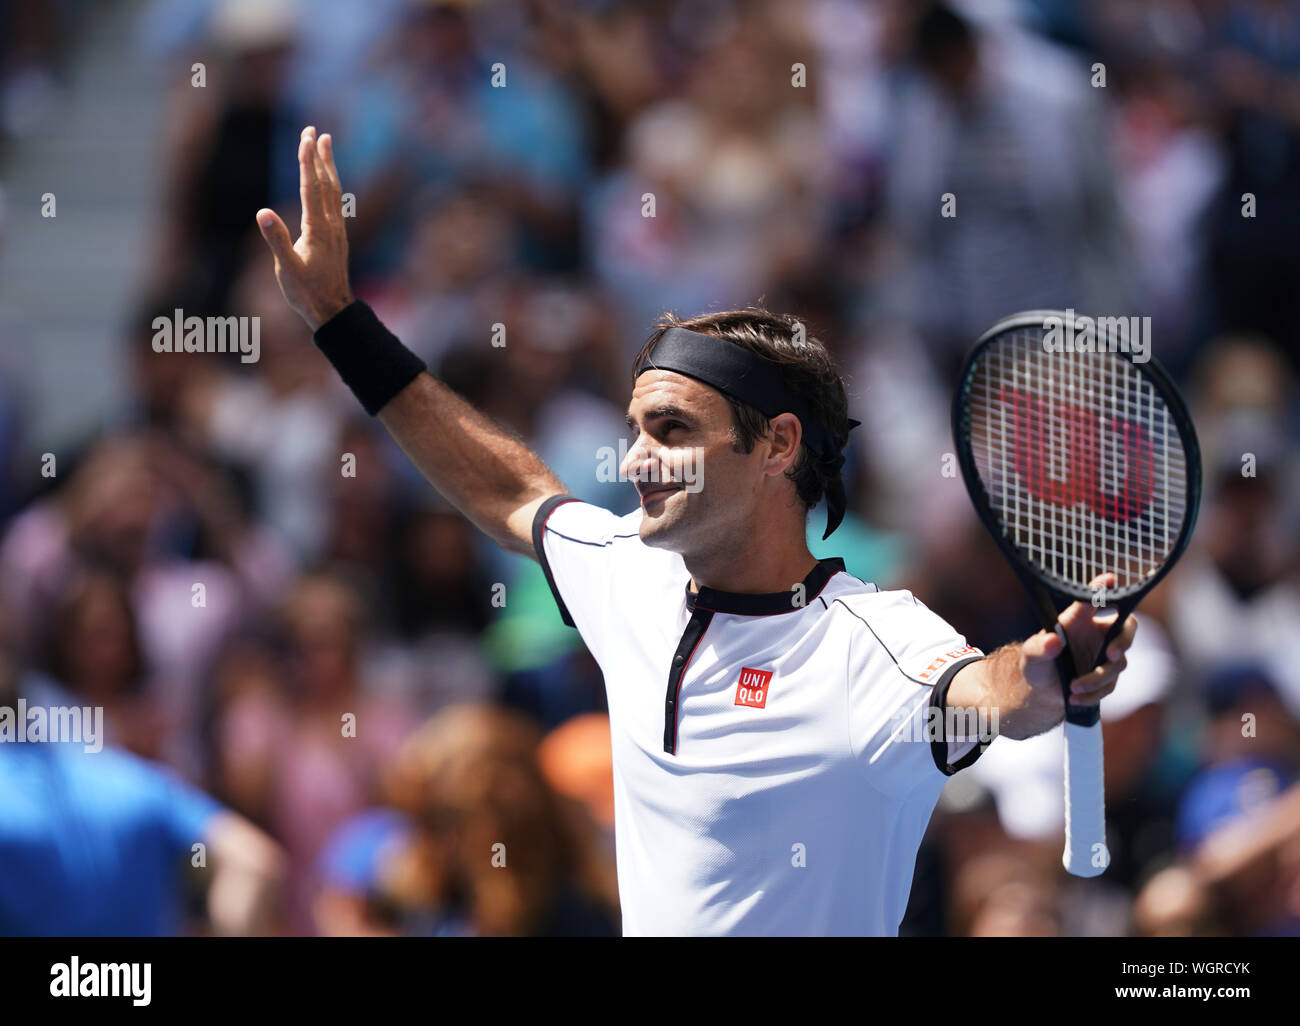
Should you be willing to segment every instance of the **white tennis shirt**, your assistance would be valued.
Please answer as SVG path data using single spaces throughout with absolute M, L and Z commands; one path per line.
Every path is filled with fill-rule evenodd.
M 560 494 L 540 507 L 533 525 L 534 546 L 566 622 L 576 627 L 603 671 L 609 707 L 614 780 L 616 856 L 624 935 L 896 935 L 907 903 L 919 845 L 947 776 L 975 761 L 987 745 L 931 739 L 936 707 L 940 726 L 946 690 L 957 669 L 984 655 L 906 591 L 882 591 L 845 573 L 841 559 L 825 559 L 792 591 L 761 595 L 689 590 L 690 576 L 680 555 L 640 542 L 641 509 L 623 516 Z

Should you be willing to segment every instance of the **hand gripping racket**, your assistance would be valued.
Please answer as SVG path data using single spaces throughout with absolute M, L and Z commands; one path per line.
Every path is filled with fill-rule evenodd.
M 1029 591 L 1043 624 L 1067 642 L 1056 662 L 1066 696 L 1065 813 L 1064 867 L 1075 876 L 1097 876 L 1106 866 L 1102 739 L 1098 706 L 1070 707 L 1069 682 L 1104 662 L 1106 648 L 1142 597 L 1162 579 L 1185 549 L 1197 515 L 1201 489 L 1201 459 L 1193 426 L 1176 387 L 1154 361 L 1138 362 L 1125 336 L 1111 327 L 1111 338 L 1069 312 L 1038 310 L 1014 314 L 998 322 L 978 340 L 964 367 L 953 403 L 953 435 L 966 486 L 979 516 Z M 1096 653 L 1072 650 L 1058 621 L 1059 613 L 1076 600 L 1116 609 L 1117 615 Z M 1089 583 L 1106 571 L 1115 574 L 1115 584 L 1100 594 Z

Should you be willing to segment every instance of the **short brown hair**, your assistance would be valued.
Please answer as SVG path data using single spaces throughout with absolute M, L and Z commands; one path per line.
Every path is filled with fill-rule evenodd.
M 634 361 L 634 378 L 645 369 L 651 349 L 669 328 L 678 327 L 732 341 L 781 366 L 785 380 L 793 392 L 803 399 L 836 443 L 841 447 L 847 442 L 849 426 L 846 390 L 830 352 L 797 318 L 755 306 L 683 318 L 667 312 L 657 320 L 651 334 Z M 815 507 L 839 472 L 833 462 L 802 444 L 800 456 L 786 473 L 808 511 Z M 724 394 L 732 412 L 733 446 L 737 452 L 750 453 L 758 439 L 769 431 L 772 419 L 751 405 Z M 796 342 L 796 331 L 804 331 L 802 342 Z

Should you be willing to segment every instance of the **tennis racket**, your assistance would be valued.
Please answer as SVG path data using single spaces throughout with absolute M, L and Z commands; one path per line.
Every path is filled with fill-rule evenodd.
M 1098 351 L 1074 351 L 1073 314 L 1048 309 L 1017 313 L 998 322 L 978 340 L 963 369 L 953 404 L 953 433 L 963 477 L 977 513 L 1028 590 L 1045 630 L 1054 630 L 1067 643 L 1055 661 L 1066 697 L 1065 740 L 1065 868 L 1076 876 L 1098 876 L 1106 867 L 1102 734 L 1098 706 L 1073 707 L 1068 702 L 1070 681 L 1104 662 L 1106 648 L 1142 597 L 1164 577 L 1185 549 L 1197 515 L 1201 489 L 1201 461 L 1195 432 L 1178 390 L 1153 360 L 1139 362 L 1114 339 L 1092 339 Z M 1117 611 L 1097 653 L 1072 649 L 1057 617 L 1074 600 Z M 1115 582 L 1100 595 L 1090 582 L 1109 571 Z

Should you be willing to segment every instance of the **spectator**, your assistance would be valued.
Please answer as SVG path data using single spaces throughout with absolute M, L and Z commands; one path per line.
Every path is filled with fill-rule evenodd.
M 177 934 L 187 926 L 188 894 L 206 892 L 205 930 L 221 934 L 262 934 L 272 922 L 284 869 L 280 848 L 265 834 L 165 768 L 110 746 L 93 752 L 82 743 L 53 740 L 0 742 L 0 853 L 6 869 L 0 876 L 0 935 L 144 936 Z M 0 706 L 12 710 L 32 690 L 19 662 L 10 617 L 0 615 Z
M 573 823 L 537 763 L 540 734 L 523 718 L 487 707 L 466 706 L 447 710 L 426 724 L 400 751 L 390 771 L 393 799 L 419 822 L 435 904 L 445 910 L 443 929 L 480 935 L 566 936 L 612 935 L 615 931 L 607 875 L 598 872 L 599 856 L 590 846 L 591 840 L 573 831 Z
M 309 932 L 316 860 L 332 831 L 376 801 L 382 764 L 415 724 L 413 713 L 398 696 L 377 694 L 366 672 L 362 613 L 356 595 L 338 578 L 325 574 L 305 575 L 291 590 L 279 612 L 278 630 L 279 660 L 244 664 L 241 687 L 226 683 L 228 702 L 217 714 L 215 733 L 218 779 L 237 796 L 237 806 L 267 823 L 285 848 L 292 873 L 288 886 L 287 910 L 292 931 Z
M 401 907 L 393 896 L 392 878 L 403 851 L 410 843 L 411 827 L 401 814 L 388 809 L 373 809 L 362 813 L 348 821 L 331 836 L 321 855 L 317 873 L 322 885 L 311 906 L 316 932 L 321 936 L 398 936 L 402 934 Z

